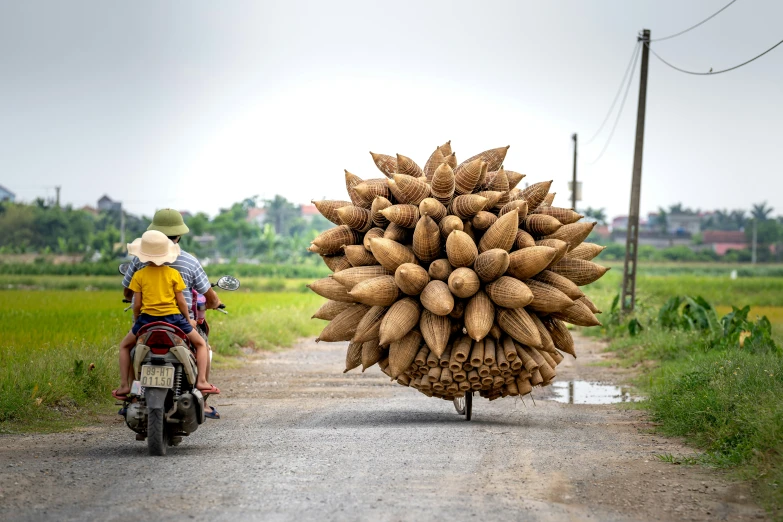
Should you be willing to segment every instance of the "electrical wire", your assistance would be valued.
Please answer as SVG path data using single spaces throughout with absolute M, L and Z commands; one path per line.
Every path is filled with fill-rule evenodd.
M 680 72 L 693 75 L 697 75 L 708 76 L 728 72 L 739 68 L 750 63 L 763 56 L 782 44 L 783 44 L 783 39 L 770 48 L 756 56 L 742 63 L 726 69 L 714 71 L 711 68 L 709 72 L 703 72 L 691 71 L 680 68 L 670 63 L 664 59 L 653 50 L 647 42 L 644 43 L 651 52 L 662 62 L 666 65 Z
M 638 55 L 638 49 L 641 42 L 637 41 L 630 59 L 627 66 L 616 94 L 605 117 L 597 130 L 592 137 L 583 144 L 583 146 L 590 145 L 597 137 L 603 129 L 614 109 L 615 105 L 618 100 L 623 87 L 626 83 L 627 77 L 631 69 L 632 64 Z
M 586 165 L 594 165 L 600 160 L 608 148 L 608 147 L 611 142 L 624 108 L 625 103 L 632 83 L 633 83 L 633 75 L 629 74 L 626 87 L 619 110 L 611 131 L 603 148 L 597 157 Z M 637 52 L 634 57 L 633 64 L 631 67 L 631 72 L 635 70 L 640 52 Z M 641 48 L 637 45 L 637 51 Z
M 700 26 L 716 16 L 738 0 L 733 0 L 716 12 L 704 20 L 684 30 L 674 34 L 668 36 L 655 39 L 651 40 L 653 42 L 666 40 L 677 37 L 690 31 Z

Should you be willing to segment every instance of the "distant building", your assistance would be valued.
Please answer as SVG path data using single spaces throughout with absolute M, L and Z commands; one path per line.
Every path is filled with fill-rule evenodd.
M 95 208 L 88 205 L 82 206 L 79 210 L 86 212 L 95 216 L 97 216 L 99 213 L 98 209 Z
M 701 230 L 701 218 L 698 214 L 688 213 L 670 213 L 667 217 L 667 233 L 680 236 L 698 234 Z
M 705 230 L 702 235 L 704 245 L 710 247 L 717 255 L 722 256 L 726 254 L 729 250 L 743 250 L 749 247 L 744 231 L 733 231 Z
M 302 216 L 304 220 L 308 222 L 312 222 L 314 216 L 320 215 L 320 213 L 314 205 L 310 204 L 311 205 L 300 205 L 300 211 Z
M 611 226 L 611 230 L 627 230 L 628 226 L 629 216 L 618 216 L 612 219 Z
M 0 202 L 6 202 L 4 201 L 14 202 L 15 198 L 15 194 L 1 185 L 0 186 Z
M 262 207 L 253 207 L 248 210 L 246 220 L 251 223 L 254 223 L 260 227 L 263 227 L 266 213 L 266 209 Z
M 185 210 L 183 211 L 179 211 L 183 218 L 184 219 L 188 219 L 193 217 L 193 216 L 189 211 Z
M 120 211 L 122 207 L 122 203 L 114 201 L 106 195 L 98 200 L 97 205 L 99 211 Z

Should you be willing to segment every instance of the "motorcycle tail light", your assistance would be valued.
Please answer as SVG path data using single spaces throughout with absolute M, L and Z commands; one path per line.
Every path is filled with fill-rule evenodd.
M 154 354 L 166 354 L 175 344 L 167 332 L 163 331 L 152 331 L 147 339 L 146 343 Z

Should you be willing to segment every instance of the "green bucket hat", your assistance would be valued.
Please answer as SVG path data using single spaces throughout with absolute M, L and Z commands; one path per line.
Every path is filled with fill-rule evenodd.
M 156 230 L 161 232 L 167 236 L 179 236 L 188 233 L 189 229 L 185 223 L 179 211 L 168 208 L 159 210 L 153 215 L 153 219 L 147 230 Z

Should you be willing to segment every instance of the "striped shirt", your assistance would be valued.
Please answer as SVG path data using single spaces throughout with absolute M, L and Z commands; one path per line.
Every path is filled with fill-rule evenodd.
M 196 258 L 183 250 L 178 257 L 173 263 L 166 263 L 166 265 L 176 269 L 181 275 L 186 286 L 186 290 L 183 292 L 189 312 L 192 316 L 192 300 L 191 289 L 195 289 L 200 294 L 205 294 L 212 287 L 205 272 Z M 148 264 L 144 263 L 134 256 L 125 275 L 122 283 L 125 288 L 129 287 L 134 273 Z

